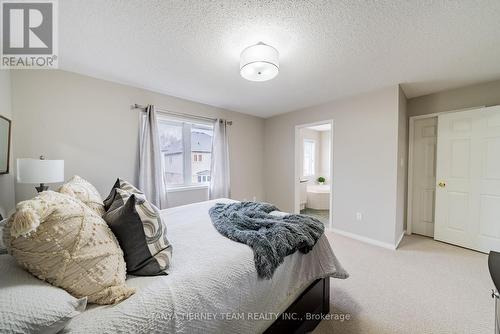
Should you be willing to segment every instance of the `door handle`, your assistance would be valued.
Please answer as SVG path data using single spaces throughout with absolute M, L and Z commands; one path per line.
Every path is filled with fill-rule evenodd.
M 444 188 L 446 186 L 446 182 L 442 181 L 441 180 L 438 184 L 439 187 Z

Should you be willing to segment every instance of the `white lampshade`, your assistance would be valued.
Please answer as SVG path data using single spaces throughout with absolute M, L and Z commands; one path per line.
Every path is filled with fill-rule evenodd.
M 22 183 L 36 184 L 49 183 L 55 183 L 64 181 L 64 160 L 45 160 L 24 158 L 22 159 L 17 159 L 17 182 Z
M 273 47 L 263 43 L 259 43 L 243 50 L 240 56 L 240 73 L 243 78 L 252 81 L 266 81 L 275 77 L 279 71 L 279 52 Z

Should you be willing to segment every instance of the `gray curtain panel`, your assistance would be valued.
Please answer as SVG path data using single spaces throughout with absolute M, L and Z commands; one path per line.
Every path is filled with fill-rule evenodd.
M 212 147 L 211 176 L 209 191 L 209 199 L 226 198 L 230 198 L 230 175 L 229 156 L 228 129 L 227 120 L 217 119 L 214 124 L 214 131 Z
M 139 188 L 144 192 L 146 199 L 162 210 L 167 207 L 167 199 L 166 184 L 162 166 L 163 160 L 161 156 L 160 142 L 159 139 L 157 117 L 154 105 L 148 105 L 143 116 L 141 118 L 139 157 Z

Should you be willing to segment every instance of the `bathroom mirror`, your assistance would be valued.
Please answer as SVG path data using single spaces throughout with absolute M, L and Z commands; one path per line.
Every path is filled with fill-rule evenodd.
M 9 168 L 10 146 L 10 141 L 11 121 L 8 119 L 0 115 L 0 174 L 5 174 L 9 173 Z

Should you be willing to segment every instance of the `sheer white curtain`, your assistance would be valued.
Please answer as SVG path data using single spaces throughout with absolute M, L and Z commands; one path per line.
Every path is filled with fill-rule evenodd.
M 212 147 L 211 178 L 209 190 L 209 199 L 226 198 L 230 198 L 230 173 L 229 158 L 228 127 L 227 120 L 217 119 L 214 124 L 214 130 Z
M 158 132 L 158 126 L 155 108 L 153 105 L 148 105 L 145 110 L 145 114 L 141 118 L 139 153 L 139 187 L 144 193 L 148 201 L 161 209 L 167 208 L 167 199 L 166 184 L 163 171 L 160 144 Z

